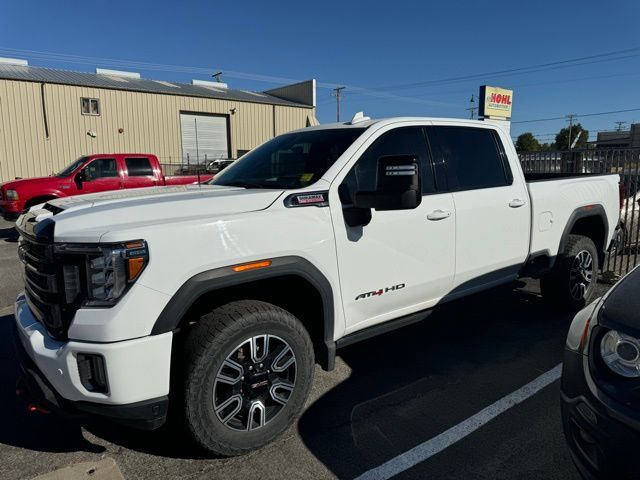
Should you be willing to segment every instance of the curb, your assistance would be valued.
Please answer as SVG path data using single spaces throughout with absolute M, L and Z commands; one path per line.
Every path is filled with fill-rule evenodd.
M 37 477 L 32 480 L 83 480 L 87 479 L 96 480 L 125 480 L 117 464 L 113 458 L 108 457 L 96 462 L 84 462 L 73 465 Z

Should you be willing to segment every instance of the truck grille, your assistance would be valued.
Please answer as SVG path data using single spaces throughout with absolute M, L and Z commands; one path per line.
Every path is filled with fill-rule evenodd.
M 69 322 L 64 298 L 60 282 L 61 274 L 60 269 L 55 260 L 53 244 L 40 242 L 32 238 L 22 235 L 19 242 L 19 257 L 24 266 L 23 274 L 26 298 L 30 309 L 34 315 L 45 327 L 52 336 L 58 339 L 66 339 Z

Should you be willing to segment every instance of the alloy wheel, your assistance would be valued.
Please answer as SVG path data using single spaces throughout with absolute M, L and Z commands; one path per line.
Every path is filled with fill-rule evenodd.
M 252 431 L 265 426 L 275 418 L 287 404 L 295 388 L 296 374 L 296 357 L 290 345 L 283 338 L 273 335 L 258 335 L 247 339 L 234 348 L 225 359 L 216 376 L 213 388 L 213 405 L 217 417 L 228 428 L 238 431 Z
M 584 298 L 591 284 L 593 277 L 593 258 L 590 252 L 586 250 L 581 250 L 574 258 L 571 268 L 570 273 L 569 283 L 571 295 L 575 300 L 580 300 Z

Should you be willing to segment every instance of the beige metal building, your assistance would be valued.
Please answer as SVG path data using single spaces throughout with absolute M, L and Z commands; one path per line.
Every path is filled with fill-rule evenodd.
M 156 154 L 164 164 L 201 163 L 219 158 L 235 158 L 276 135 L 317 123 L 315 116 L 315 80 L 261 92 L 228 89 L 224 83 L 193 80 L 191 84 L 142 79 L 139 74 L 97 69 L 95 74 L 28 66 L 23 60 L 0 59 L 0 182 L 15 178 L 47 175 L 60 170 L 73 160 L 84 154 L 125 152 Z

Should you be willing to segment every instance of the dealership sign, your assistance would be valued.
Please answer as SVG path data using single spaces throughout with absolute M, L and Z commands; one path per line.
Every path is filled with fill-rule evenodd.
M 498 118 L 507 119 L 511 117 L 513 97 L 513 91 L 501 88 L 488 86 L 481 86 L 480 88 L 479 101 L 479 115 L 485 118 Z

